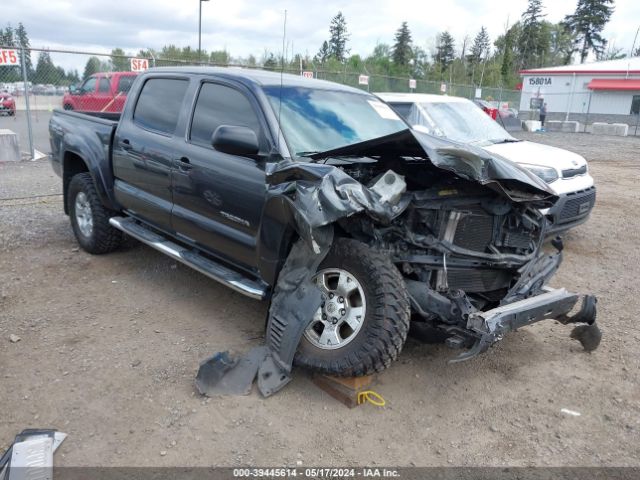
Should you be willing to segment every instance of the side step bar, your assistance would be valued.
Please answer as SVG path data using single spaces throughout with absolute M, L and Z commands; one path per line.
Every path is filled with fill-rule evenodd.
M 248 278 L 241 274 L 203 256 L 196 251 L 177 244 L 158 234 L 131 218 L 121 217 L 111 217 L 109 223 L 114 227 L 172 258 L 229 287 L 236 291 L 254 299 L 261 300 L 267 296 L 267 289 L 266 285 Z

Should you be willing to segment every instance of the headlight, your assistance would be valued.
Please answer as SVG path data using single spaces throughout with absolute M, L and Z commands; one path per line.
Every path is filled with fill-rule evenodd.
M 557 170 L 551 167 L 547 167 L 543 166 L 526 164 L 518 164 L 525 168 L 534 174 L 547 183 L 551 183 L 558 179 L 559 177 Z

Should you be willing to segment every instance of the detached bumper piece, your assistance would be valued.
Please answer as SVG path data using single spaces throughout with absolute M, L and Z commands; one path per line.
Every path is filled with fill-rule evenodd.
M 475 340 L 470 349 L 462 353 L 450 362 L 458 362 L 470 359 L 486 351 L 492 344 L 501 339 L 504 334 L 525 326 L 547 319 L 555 319 L 563 324 L 578 323 L 584 323 L 573 330 L 571 337 L 580 341 L 586 351 L 591 351 L 597 348 L 601 339 L 601 333 L 596 323 L 596 298 L 591 295 L 583 295 L 571 293 L 564 289 L 551 289 L 547 288 L 545 292 L 535 296 L 508 304 L 483 312 L 479 311 L 468 314 L 467 331 Z M 449 341 L 449 345 L 462 345 L 469 343 L 461 339 Z M 571 315 L 580 300 L 581 302 L 579 310 Z

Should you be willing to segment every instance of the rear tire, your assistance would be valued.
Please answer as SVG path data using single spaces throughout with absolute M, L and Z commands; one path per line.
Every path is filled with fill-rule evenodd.
M 337 376 L 363 376 L 384 370 L 397 358 L 406 340 L 410 318 L 410 304 L 402 276 L 388 256 L 374 250 L 365 244 L 351 239 L 340 238 L 335 241 L 328 254 L 319 267 L 319 275 L 328 276 L 330 285 L 324 290 L 326 307 L 321 307 L 300 342 L 294 363 L 320 373 Z M 325 328 L 331 328 L 333 323 L 336 327 L 338 343 L 322 344 L 321 339 Z M 350 309 L 359 308 L 365 313 L 360 323 L 354 321 L 353 325 L 342 318 L 354 319 Z M 349 323 L 344 334 L 340 329 L 345 323 Z M 347 281 L 351 283 L 348 288 L 339 286 Z M 321 320 L 323 312 L 328 320 Z M 344 304 L 344 313 L 339 315 Z M 317 280 L 323 285 L 325 280 Z
M 73 106 L 69 104 L 64 104 L 63 107 L 64 110 L 69 110 L 67 111 L 73 110 Z
M 79 173 L 72 178 L 68 188 L 68 208 L 71 224 L 76 238 L 80 246 L 86 251 L 93 254 L 101 254 L 110 252 L 118 248 L 122 241 L 122 232 L 112 227 L 109 223 L 109 218 L 116 213 L 104 207 L 98 196 L 92 177 L 89 173 Z

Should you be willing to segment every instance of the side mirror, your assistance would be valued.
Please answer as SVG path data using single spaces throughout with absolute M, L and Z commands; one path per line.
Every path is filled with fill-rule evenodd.
M 224 153 L 241 156 L 249 156 L 256 155 L 259 151 L 259 144 L 256 134 L 251 128 L 244 126 L 220 125 L 214 132 L 212 136 L 212 146 L 217 150 Z

